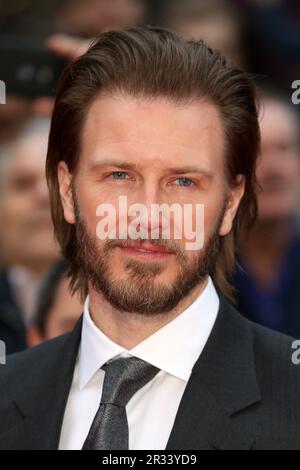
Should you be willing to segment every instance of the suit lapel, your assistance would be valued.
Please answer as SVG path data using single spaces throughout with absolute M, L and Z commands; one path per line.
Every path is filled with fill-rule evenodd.
M 221 296 L 220 309 L 213 330 L 203 351 L 195 365 L 181 401 L 171 434 L 166 449 L 247 449 L 253 446 L 257 432 L 258 423 L 257 404 L 261 400 L 255 372 L 252 331 L 250 323 L 244 320 L 225 299 Z
M 81 336 L 82 319 L 80 319 L 72 333 L 61 338 L 61 343 L 52 348 L 48 367 L 43 370 L 36 364 L 32 364 L 31 377 L 26 376 L 26 383 L 22 384 L 18 382 L 19 390 L 12 394 L 11 411 L 16 417 L 16 425 L 0 436 L 0 448 L 2 443 L 6 443 L 4 448 L 15 449 L 57 449 L 58 445 L 64 412 L 70 388 L 72 383 L 74 370 Z

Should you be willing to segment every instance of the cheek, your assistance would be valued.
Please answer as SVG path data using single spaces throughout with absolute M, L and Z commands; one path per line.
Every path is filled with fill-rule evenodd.
M 299 186 L 300 172 L 300 161 L 297 159 L 290 165 L 290 169 L 289 174 L 291 181 L 293 181 L 295 185 Z
M 212 232 L 216 226 L 220 218 L 221 213 L 224 203 L 224 199 L 221 195 L 217 198 L 213 200 L 213 199 L 208 203 L 205 206 L 204 228 L 205 232 L 205 239 L 209 238 L 208 237 Z
M 19 198 L 14 196 L 6 198 L 3 202 L 3 205 L 1 211 L 1 217 L 5 225 L 16 226 L 21 225 L 26 217 L 26 213 L 28 213 L 26 209 L 26 204 Z
M 183 224 L 183 237 L 182 241 L 188 249 L 185 250 L 187 254 L 191 251 L 190 257 L 194 257 L 197 255 L 198 249 L 202 249 L 207 240 L 211 235 L 215 228 L 219 219 L 222 206 L 222 200 L 217 200 L 212 198 L 209 202 L 201 205 L 197 211 L 195 206 L 193 209 L 192 216 L 187 224 Z
M 80 206 L 80 210 L 83 212 L 96 214 L 96 210 L 99 205 L 104 204 L 109 204 L 117 208 L 118 206 L 118 195 L 116 191 L 112 191 L 112 189 L 104 189 L 94 182 L 84 181 L 78 178 L 75 182 L 76 186 L 76 193 L 78 201 Z
M 97 212 L 97 208 L 102 201 L 98 194 L 90 188 L 88 187 L 88 183 L 81 188 L 76 186 L 76 194 L 77 204 L 78 204 L 81 217 L 85 222 L 89 228 L 89 232 L 94 234 L 96 230 L 96 226 L 99 219 L 96 214 Z

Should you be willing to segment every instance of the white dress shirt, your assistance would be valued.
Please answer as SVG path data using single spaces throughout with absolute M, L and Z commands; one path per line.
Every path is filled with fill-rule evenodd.
M 37 294 L 40 284 L 40 280 L 31 273 L 28 269 L 24 267 L 19 265 L 15 265 L 9 269 L 8 273 L 9 281 L 10 282 L 14 297 L 16 298 L 17 303 L 20 307 L 20 311 L 22 315 L 23 320 L 26 326 L 29 326 L 32 322 L 34 315 L 36 307 L 36 302 Z
M 87 297 L 84 307 L 84 311 L 81 342 L 73 379 L 65 411 L 60 439 L 59 448 L 64 450 L 75 449 L 81 449 L 99 406 L 105 372 L 101 368 L 105 363 L 113 358 L 120 357 L 135 356 L 159 368 L 160 372 L 131 398 L 126 407 L 129 430 L 129 450 L 165 450 L 174 423 L 178 408 L 193 367 L 200 355 L 208 339 L 216 319 L 219 308 L 219 299 L 211 279 L 209 277 L 207 285 L 201 294 L 189 307 L 173 320 L 142 342 L 130 350 L 125 349 L 112 341 L 98 329 L 92 320 L 89 311 L 89 301 Z

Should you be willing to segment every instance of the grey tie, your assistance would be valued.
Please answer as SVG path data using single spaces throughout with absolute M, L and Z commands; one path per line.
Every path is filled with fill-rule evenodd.
M 82 448 L 84 450 L 124 450 L 129 449 L 129 437 L 127 416 L 125 407 L 133 395 L 153 378 L 159 371 L 159 369 L 144 361 L 135 357 L 122 358 L 111 361 L 104 366 L 105 372 L 101 402 L 90 429 Z

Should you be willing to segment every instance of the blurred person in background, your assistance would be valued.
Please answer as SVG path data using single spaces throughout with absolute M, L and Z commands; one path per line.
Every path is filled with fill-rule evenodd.
M 22 80 L 16 88 L 17 77 L 22 67 L 35 66 L 37 58 L 36 50 L 47 53 L 44 43 L 45 38 L 57 31 L 56 18 L 65 0 L 45 0 L 41 2 L 37 0 L 20 0 L 16 1 L 6 0 L 1 0 L 0 5 L 0 78 L 6 82 L 6 103 L 0 107 L 0 147 L 16 139 L 29 118 L 52 115 L 53 97 L 38 96 L 34 97 L 22 87 Z M 30 48 L 27 43 L 32 43 L 34 47 Z M 14 43 L 13 49 L 8 46 Z M 53 95 L 54 90 L 50 93 Z
M 283 89 L 289 88 L 293 80 L 299 78 L 300 70 L 300 4 L 299 0 L 230 0 L 240 12 L 241 11 L 246 19 L 247 27 L 247 55 L 251 71 L 271 77 L 272 82 Z
M 85 52 L 92 38 L 109 29 L 120 29 L 143 22 L 149 6 L 148 0 L 45 0 L 41 2 L 37 0 L 24 0 L 16 2 L 1 0 L 0 5 L 0 53 L 2 76 L 6 68 L 14 70 L 7 79 L 7 97 L 5 106 L 0 106 L 0 145 L 9 141 L 17 136 L 28 116 L 50 116 L 52 111 L 56 83 L 50 83 L 47 96 L 41 95 L 35 96 L 36 92 L 35 88 L 29 92 L 25 89 L 21 81 L 16 88 L 16 77 L 20 72 L 22 66 L 40 69 L 44 66 L 54 67 L 55 63 L 54 58 L 48 57 L 45 42 L 46 38 L 51 37 L 53 41 L 53 48 L 47 48 L 65 59 L 74 59 L 74 44 L 78 45 L 78 55 Z M 8 42 L 16 45 L 11 51 L 6 49 L 4 43 Z M 70 41 L 72 45 L 72 52 L 70 53 Z M 0 68 L 0 80 L 2 78 Z M 69 36 L 74 34 L 74 38 Z
M 49 198 L 45 175 L 45 165 L 49 128 L 49 119 L 32 119 L 23 130 L 20 136 L 0 150 L 0 240 L 1 260 L 2 268 L 0 272 L 0 338 L 6 342 L 8 353 L 23 349 L 26 345 L 26 326 L 30 323 L 34 311 L 36 294 L 41 277 L 49 266 L 58 257 L 58 248 L 53 236 L 53 229 L 50 215 Z
M 10 97 L 6 97 L 6 101 L 5 105 L 0 105 L 0 148 L 7 143 L 14 139 L 21 131 L 27 119 L 30 112 L 28 101 L 19 97 L 11 96 Z
M 1 0 L 0 7 L 0 33 L 9 34 L 17 34 L 23 36 L 33 35 L 38 38 L 41 39 L 53 33 L 58 32 L 72 34 L 82 37 L 88 37 L 97 36 L 103 32 L 110 29 L 121 29 L 143 23 L 148 12 L 151 8 L 151 2 L 148 0 L 43 0 L 43 2 L 36 0 L 20 0 L 12 2 L 11 0 Z
M 300 337 L 300 240 L 299 207 L 300 167 L 300 152 L 299 119 L 295 109 L 289 100 L 282 96 L 276 91 L 270 90 L 263 93 L 260 121 L 261 135 L 261 157 L 257 169 L 257 175 L 261 188 L 258 200 L 258 219 L 254 228 L 241 242 L 239 253 L 239 266 L 236 271 L 234 281 L 237 292 L 238 306 L 251 320 L 295 337 Z
M 51 339 L 68 332 L 73 329 L 79 317 L 83 310 L 83 304 L 78 294 L 72 295 L 69 289 L 69 281 L 67 276 L 68 270 L 68 264 L 63 258 L 54 263 L 44 277 L 41 283 L 37 299 L 37 305 L 32 326 L 28 330 L 28 342 L 29 346 L 34 346 L 44 341 Z
M 242 35 L 243 27 L 243 18 L 240 12 L 235 9 L 230 2 L 223 0 L 169 0 L 166 4 L 165 11 L 163 15 L 166 26 L 187 39 L 200 40 L 204 40 L 210 47 L 221 51 L 224 56 L 237 66 L 244 66 L 243 39 Z
M 58 29 L 66 33 L 84 37 L 88 37 L 97 36 L 103 32 L 108 30 L 125 28 L 143 23 L 147 11 L 147 7 L 149 3 L 147 0 L 67 0 L 58 15 L 56 24 Z
M 17 139 L 29 119 L 49 117 L 50 118 L 53 106 L 53 98 L 47 97 L 40 97 L 32 100 L 30 97 L 17 95 L 7 95 L 5 105 L 0 105 L 0 152 L 2 147 Z

